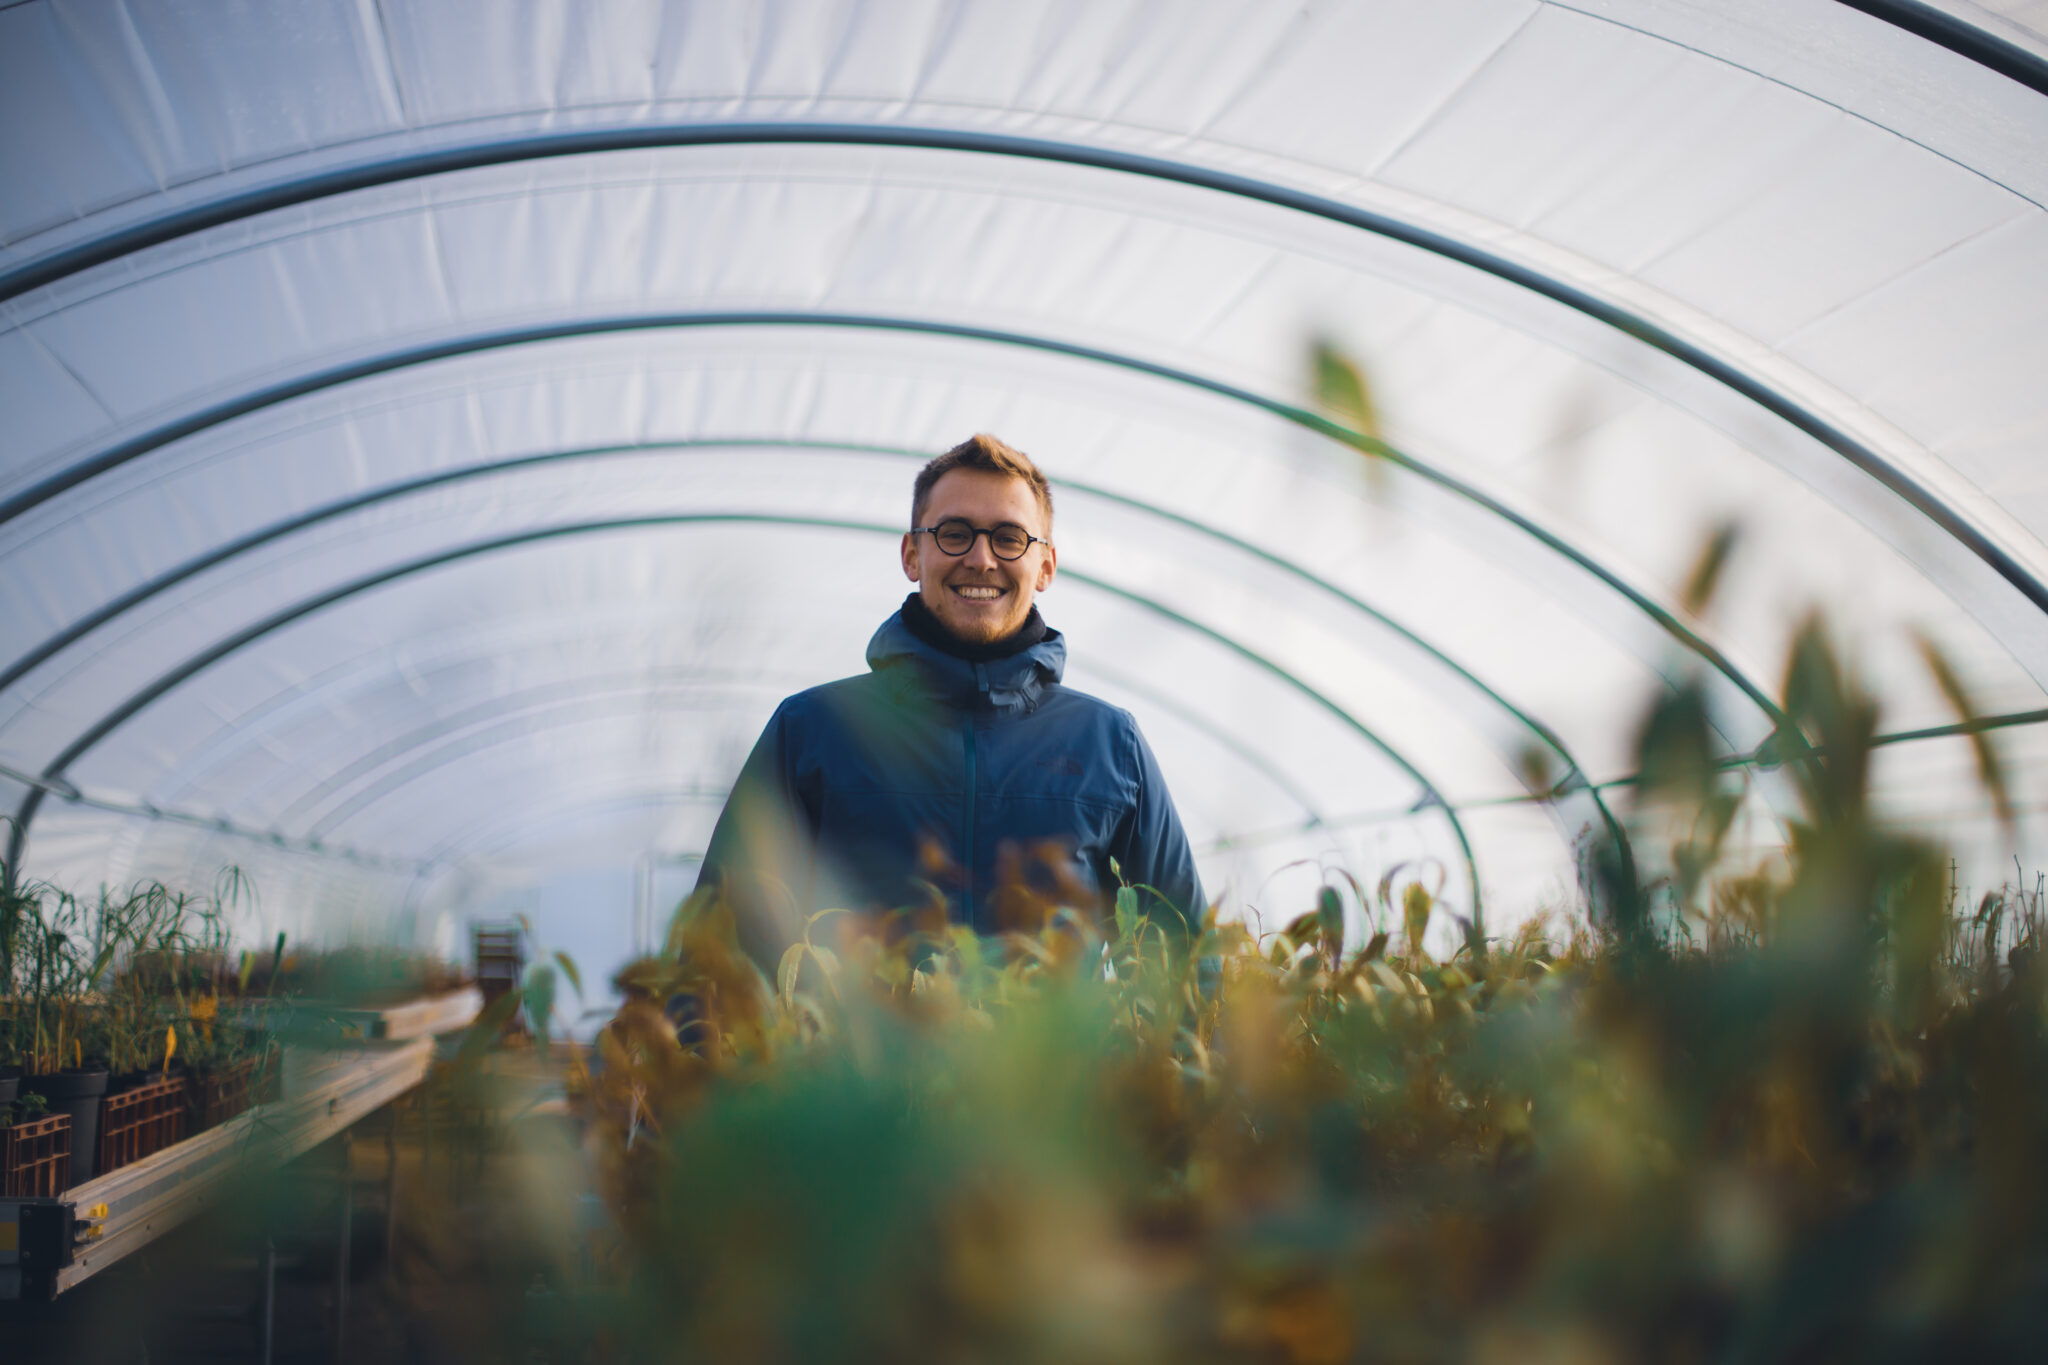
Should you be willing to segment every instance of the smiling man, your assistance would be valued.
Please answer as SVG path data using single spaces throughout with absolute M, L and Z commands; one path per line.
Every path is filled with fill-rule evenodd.
M 866 647 L 869 672 L 800 692 L 781 703 L 744 765 L 714 831 L 698 886 L 722 888 L 736 911 L 743 944 L 770 968 L 815 908 L 935 911 L 984 933 L 1033 926 L 1049 905 L 1103 910 L 1122 879 L 1151 890 L 1154 914 L 1198 916 L 1204 902 L 1191 851 L 1153 755 L 1129 713 L 1062 685 L 1066 640 L 1043 621 L 1034 600 L 1056 577 L 1052 500 L 1045 477 L 1026 456 L 984 433 L 928 462 L 914 481 L 911 524 L 899 547 L 903 572 L 916 587 Z

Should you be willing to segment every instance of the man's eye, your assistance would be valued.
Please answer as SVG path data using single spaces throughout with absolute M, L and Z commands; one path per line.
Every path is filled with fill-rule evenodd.
M 997 552 L 1007 555 L 1017 555 L 1022 553 L 1029 543 L 1029 535 L 1019 528 L 1006 526 L 995 530 L 991 537 Z
M 946 523 L 937 528 L 935 535 L 942 548 L 949 550 L 956 551 L 964 548 L 972 542 L 974 534 L 971 528 L 959 523 Z

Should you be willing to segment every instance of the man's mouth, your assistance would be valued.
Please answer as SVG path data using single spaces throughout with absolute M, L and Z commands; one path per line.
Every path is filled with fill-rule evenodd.
M 993 601 L 1002 596 L 1004 590 L 997 587 L 978 585 L 951 585 L 951 592 L 970 601 Z

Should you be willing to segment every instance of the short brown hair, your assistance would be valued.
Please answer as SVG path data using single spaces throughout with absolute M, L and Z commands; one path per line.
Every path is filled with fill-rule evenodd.
M 1052 497 L 1047 479 L 1029 457 L 990 434 L 979 433 L 928 462 L 916 476 L 913 489 L 912 525 L 920 523 L 931 490 L 943 475 L 959 467 L 1022 479 L 1031 488 L 1044 518 L 1046 535 L 1050 537 L 1053 518 Z

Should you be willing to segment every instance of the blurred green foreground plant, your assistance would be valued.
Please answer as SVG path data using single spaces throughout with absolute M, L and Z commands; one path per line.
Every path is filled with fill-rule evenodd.
M 700 896 L 678 911 L 665 952 L 622 973 L 626 999 L 578 1086 L 612 1220 L 590 1281 L 596 1340 L 632 1360 L 1866 1360 L 2028 1355 L 2048 1338 L 2048 1059 L 2040 899 L 2008 895 L 1955 917 L 1939 852 L 1888 830 L 1872 812 L 1866 781 L 1876 710 L 1847 677 L 1817 626 L 1801 635 L 1788 673 L 1780 748 L 1802 804 L 1789 856 L 1760 867 L 1720 867 L 1737 777 L 1703 761 L 1705 713 L 1682 688 L 1643 727 L 1637 823 L 1681 831 L 1670 876 L 1649 887 L 1619 847 L 1596 848 L 1593 918 L 1556 945 L 1541 926 L 1439 963 L 1421 945 L 1435 906 L 1419 884 L 1369 897 L 1387 928 L 1345 954 L 1337 892 L 1263 941 L 1209 913 L 1195 936 L 1166 929 L 1127 888 L 1109 924 L 1047 904 L 1041 932 L 988 941 L 932 920 L 819 916 L 770 984 L 736 948 L 728 909 Z

